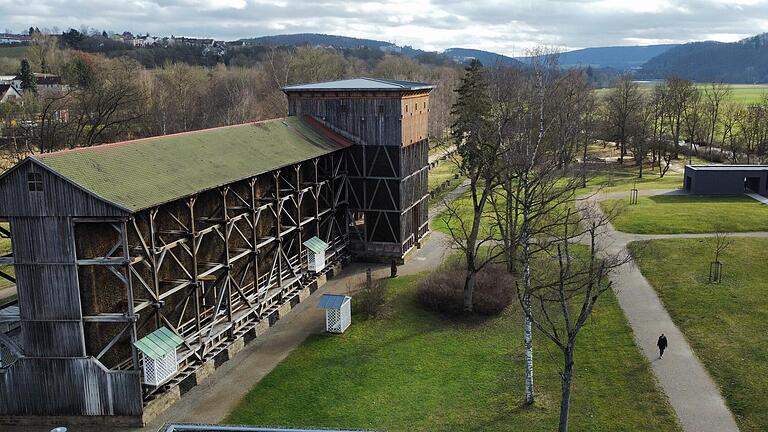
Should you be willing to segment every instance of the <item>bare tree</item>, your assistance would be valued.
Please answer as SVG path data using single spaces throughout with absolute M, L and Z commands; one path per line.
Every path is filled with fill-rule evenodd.
M 720 122 L 721 109 L 724 102 L 732 92 L 730 85 L 721 83 L 713 83 L 704 88 L 704 95 L 708 122 L 707 127 L 707 143 L 709 147 L 709 154 L 712 155 L 712 148 L 715 143 L 715 135 L 717 131 L 717 126 Z
M 679 154 L 681 134 L 683 130 L 685 114 L 687 107 L 698 92 L 691 81 L 675 77 L 665 80 L 666 96 L 666 111 L 670 128 L 673 148 L 673 158 L 676 160 Z
M 723 253 L 732 246 L 733 240 L 722 228 L 718 227 L 716 230 L 715 235 L 710 241 L 713 249 L 713 260 L 710 264 L 709 281 L 718 283 L 721 281 L 722 273 L 722 263 L 720 259 Z
M 139 63 L 126 58 L 106 59 L 81 53 L 68 65 L 68 77 L 72 91 L 68 96 L 68 105 L 69 119 L 66 123 L 67 127 L 65 134 L 67 147 L 90 146 L 109 141 L 135 126 L 135 122 L 145 115 L 144 107 L 147 100 L 147 93 L 142 81 L 135 79 L 141 70 Z
M 686 139 L 688 142 L 688 149 L 689 163 L 692 163 L 692 158 L 694 151 L 698 156 L 698 151 L 696 148 L 696 142 L 703 142 L 705 134 L 703 130 L 705 123 L 705 107 L 703 103 L 701 93 L 694 87 L 695 91 L 691 92 L 689 99 L 684 109 L 684 128 L 686 135 Z
M 740 151 L 739 144 L 738 135 L 735 131 L 735 127 L 738 123 L 738 119 L 742 113 L 742 107 L 733 103 L 728 103 L 723 106 L 720 114 L 718 116 L 718 122 L 720 126 L 721 134 L 721 139 L 722 145 L 730 151 L 731 155 L 731 162 L 734 164 L 738 163 L 738 155 Z
M 509 248 L 507 258 L 512 261 L 509 268 L 521 273 L 522 301 L 528 308 L 531 300 L 526 291 L 532 284 L 532 268 L 534 260 L 545 251 L 553 230 L 560 225 L 564 212 L 572 205 L 575 193 L 582 183 L 582 176 L 574 176 L 563 164 L 563 145 L 572 146 L 591 133 L 582 129 L 592 123 L 585 122 L 586 104 L 574 104 L 572 98 L 552 97 L 559 94 L 577 93 L 586 87 L 571 74 L 561 74 L 557 65 L 557 56 L 541 51 L 532 56 L 532 64 L 523 79 L 512 81 L 510 85 L 515 88 L 502 105 L 508 114 L 508 121 L 502 130 L 504 154 L 500 160 L 504 165 L 500 173 L 505 176 L 495 210 L 496 220 L 504 237 L 504 244 Z M 534 402 L 533 367 L 533 325 L 526 314 L 524 320 L 525 387 L 524 400 L 527 405 Z M 578 131 L 573 138 L 564 139 L 563 129 Z M 570 110 L 569 115 L 557 114 L 562 110 Z
M 627 153 L 627 144 L 637 132 L 641 124 L 642 98 L 638 85 L 630 75 L 624 75 L 618 79 L 606 98 L 607 118 L 608 128 L 612 137 L 617 143 L 619 151 L 619 162 L 623 164 L 624 158 Z
M 518 297 L 525 314 L 538 330 L 558 347 L 562 354 L 561 385 L 561 399 L 558 431 L 564 432 L 568 431 L 571 394 L 574 374 L 576 346 L 579 334 L 587 323 L 600 297 L 611 289 L 610 273 L 630 260 L 627 254 L 611 254 L 601 247 L 600 236 L 610 219 L 590 204 L 583 204 L 579 216 L 567 212 L 561 220 L 561 233 L 546 249 L 550 254 L 536 261 L 536 271 L 532 282 L 526 287 L 518 287 Z M 586 252 L 573 243 L 578 239 L 587 244 Z M 534 302 L 526 302 L 525 295 L 532 298 Z M 556 269 L 552 269 L 552 260 L 556 261 Z M 570 227 L 583 227 L 575 230 Z

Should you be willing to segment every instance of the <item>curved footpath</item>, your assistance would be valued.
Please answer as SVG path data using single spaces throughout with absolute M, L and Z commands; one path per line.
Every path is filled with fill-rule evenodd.
M 650 363 L 662 389 L 666 394 L 684 430 L 688 432 L 723 432 L 738 431 L 737 425 L 718 388 L 678 327 L 673 322 L 654 289 L 642 274 L 633 261 L 618 268 L 611 278 L 618 301 L 633 330 L 636 342 Z M 627 253 L 627 243 L 655 239 L 711 237 L 715 234 L 681 234 L 661 235 L 633 234 L 616 231 L 612 225 L 606 225 L 601 233 L 599 243 L 608 254 Z M 598 194 L 578 203 L 579 208 L 607 199 L 628 197 L 628 192 Z M 656 341 L 661 332 L 665 334 L 671 343 L 663 359 L 659 359 Z M 642 196 L 680 193 L 673 190 L 647 190 L 639 192 Z M 747 233 L 731 233 L 735 236 L 748 237 L 768 237 L 768 231 Z

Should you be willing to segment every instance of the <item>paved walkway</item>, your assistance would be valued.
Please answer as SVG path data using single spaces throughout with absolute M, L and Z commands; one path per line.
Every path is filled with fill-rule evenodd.
M 613 287 L 622 308 L 633 330 L 636 342 L 650 363 L 657 378 L 677 415 L 684 430 L 690 432 L 722 432 L 739 431 L 734 418 L 725 403 L 718 388 L 664 307 L 656 292 L 634 263 L 634 261 L 619 268 L 612 276 Z M 629 234 L 617 231 L 609 224 L 601 234 L 601 246 L 610 254 L 627 253 L 626 245 L 632 241 L 673 238 L 695 238 L 712 236 L 712 234 L 646 235 Z M 595 204 L 603 199 L 629 197 L 628 192 L 595 195 L 580 205 Z M 664 332 L 670 345 L 663 359 L 659 359 L 656 345 L 657 337 Z M 642 190 L 639 195 L 656 195 L 677 192 L 668 190 Z M 733 233 L 739 236 L 768 237 L 768 233 Z
M 744 194 L 748 196 L 763 204 L 768 204 L 768 198 L 765 197 L 761 195 L 754 193 L 746 193 Z
M 452 146 L 441 148 L 436 151 L 428 157 L 428 163 L 431 163 L 435 161 L 440 159 L 442 157 L 451 153 L 456 150 L 456 146 L 452 144 Z

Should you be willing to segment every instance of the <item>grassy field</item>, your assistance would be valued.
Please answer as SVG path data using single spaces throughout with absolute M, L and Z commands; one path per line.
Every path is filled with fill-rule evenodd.
M 617 230 L 631 233 L 648 234 L 695 233 L 710 233 L 719 230 L 730 232 L 763 231 L 768 229 L 768 207 L 746 196 L 708 197 L 679 195 L 640 197 L 637 205 L 628 205 L 628 198 L 607 200 L 600 204 L 604 210 L 612 209 L 616 206 L 620 207 L 620 213 L 612 223 Z
M 419 276 L 406 276 L 388 282 L 389 296 L 384 318 L 360 322 L 354 318 L 352 327 L 342 336 L 312 335 L 247 395 L 225 421 L 229 423 L 295 426 L 370 428 L 391 431 L 483 430 L 504 431 L 550 431 L 556 429 L 559 398 L 558 353 L 540 337 L 537 342 L 537 385 L 539 402 L 532 408 L 520 407 L 523 371 L 520 312 L 512 307 L 500 317 L 473 324 L 449 321 L 417 308 L 413 288 Z M 602 431 L 679 430 L 674 414 L 656 385 L 648 366 L 634 345 L 632 335 L 614 297 L 608 295 L 600 304 L 580 340 L 572 409 L 572 431 Z
M 727 100 L 733 102 L 745 104 L 757 103 L 761 101 L 764 93 L 768 92 L 768 84 L 730 84 L 732 90 L 731 94 Z M 657 83 L 653 82 L 641 82 L 641 87 L 645 92 L 650 92 Z M 603 96 L 607 94 L 610 89 L 598 89 L 596 91 L 599 96 Z M 709 85 L 701 83 L 696 85 L 702 91 Z
M 440 162 L 439 165 L 429 171 L 428 190 L 431 191 L 446 180 L 450 180 L 451 183 L 449 187 L 443 190 L 440 194 L 436 194 L 431 200 L 432 203 L 437 203 L 449 192 L 457 187 L 463 181 L 460 179 L 453 179 L 458 170 L 456 164 L 449 160 L 445 160 Z
M 712 240 L 694 239 L 659 240 L 629 244 L 641 270 L 655 288 L 673 319 L 683 332 L 718 384 L 742 431 L 768 431 L 768 374 L 768 298 L 765 291 L 768 268 L 762 264 L 768 256 L 768 239 L 739 238 L 723 256 L 723 282 L 719 284 L 708 283 L 708 271 L 713 252 Z M 676 342 L 670 341 L 673 350 Z
M 579 191 L 585 193 L 592 193 L 597 191 L 608 192 L 614 192 L 629 191 L 635 187 L 639 190 L 658 189 L 676 189 L 682 187 L 682 174 L 674 172 L 669 172 L 663 177 L 659 177 L 657 173 L 653 172 L 644 172 L 643 178 L 637 178 L 637 173 L 624 171 L 625 172 L 606 172 L 597 174 L 588 182 L 588 187 Z
M 23 46 L 13 46 L 11 47 L 0 47 L 0 57 L 5 57 L 17 60 L 19 60 L 25 57 L 27 47 Z
M 628 191 L 635 187 L 640 190 L 655 189 L 672 189 L 679 188 L 682 184 L 682 175 L 677 173 L 668 173 L 665 177 L 661 178 L 652 173 L 644 175 L 643 179 L 638 179 L 632 168 L 626 170 L 612 173 L 603 173 L 594 175 L 588 183 L 588 187 L 577 190 L 577 196 L 586 196 L 599 191 L 608 192 L 615 192 Z M 468 223 L 471 221 L 471 195 L 467 193 L 452 203 L 458 210 L 460 217 Z M 497 232 L 494 227 L 495 221 L 493 207 L 489 204 L 484 214 L 484 219 L 481 226 L 482 235 L 486 236 L 492 233 L 496 236 Z M 445 212 L 432 221 L 432 228 L 448 234 L 449 230 L 448 224 L 445 219 L 449 213 Z M 455 218 L 450 224 L 455 228 L 459 226 Z M 566 211 L 567 207 L 563 206 L 562 212 Z

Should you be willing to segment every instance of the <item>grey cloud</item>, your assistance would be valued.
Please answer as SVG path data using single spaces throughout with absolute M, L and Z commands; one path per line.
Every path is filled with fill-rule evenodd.
M 168 34 L 233 39 L 280 33 L 317 32 L 373 38 L 421 47 L 441 49 L 456 45 L 519 54 L 522 48 L 538 44 L 556 45 L 573 48 L 590 46 L 625 45 L 637 40 L 683 42 L 703 39 L 716 34 L 745 36 L 768 31 L 768 19 L 768 1 L 745 1 L 740 6 L 732 0 L 725 3 L 712 0 L 669 0 L 659 11 L 609 6 L 610 1 L 578 0 L 525 0 L 501 2 L 488 0 L 431 0 L 426 8 L 417 0 L 406 4 L 380 0 L 380 7 L 370 7 L 360 14 L 360 4 L 342 0 L 286 0 L 273 2 L 250 0 L 148 0 L 112 1 L 94 0 L 0 0 L 0 29 L 22 30 L 31 26 L 64 29 L 83 25 L 116 31 L 147 32 L 158 35 Z M 243 8 L 227 6 L 245 3 Z M 643 0 L 635 0 L 636 4 L 643 6 Z

